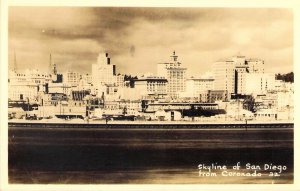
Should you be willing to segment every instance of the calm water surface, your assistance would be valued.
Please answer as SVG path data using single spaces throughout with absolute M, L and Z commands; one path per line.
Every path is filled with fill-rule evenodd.
M 246 130 L 226 129 L 164 129 L 96 129 L 82 128 L 78 129 L 48 128 L 29 128 L 9 127 L 9 183 L 53 183 L 57 184 L 116 183 L 204 183 L 293 183 L 293 129 L 250 129 Z M 209 177 L 199 176 L 198 164 L 208 165 L 212 163 L 232 168 L 238 161 L 243 167 L 247 163 L 261 166 L 265 164 L 284 165 L 288 168 L 277 177 L 269 176 L 270 171 L 257 171 L 262 173 L 263 177 L 241 177 L 237 176 L 229 177 L 221 176 L 221 170 L 214 170 L 218 177 Z M 238 172 L 254 172 L 243 169 Z

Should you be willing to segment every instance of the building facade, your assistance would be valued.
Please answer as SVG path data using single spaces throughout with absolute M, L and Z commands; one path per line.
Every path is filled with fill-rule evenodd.
M 111 64 L 111 60 L 108 54 L 108 53 L 103 54 L 103 53 L 98 54 L 97 63 L 92 65 L 92 82 L 94 86 L 100 86 L 107 85 L 111 85 L 116 83 L 116 66 Z
M 218 61 L 213 64 L 213 71 L 215 82 L 214 86 L 215 90 L 224 90 L 226 95 L 226 99 L 230 99 L 231 92 L 232 93 L 234 93 L 235 86 L 234 81 L 235 83 L 235 65 L 233 60 L 227 59 L 229 60 L 222 60 Z
M 248 74 L 264 74 L 264 61 L 259 59 L 251 59 L 253 58 L 247 59 L 245 56 L 239 55 L 227 59 L 218 61 L 213 64 L 213 70 L 215 81 L 215 90 L 225 90 L 227 99 L 231 99 L 230 98 L 232 94 L 243 94 L 247 93 L 247 88 L 251 82 Z
M 271 73 L 246 73 L 245 76 L 244 83 L 245 83 L 243 91 L 240 93 L 245 94 L 253 94 L 255 95 L 260 94 L 264 94 L 268 92 L 269 91 L 275 90 L 275 74 Z
M 63 75 L 63 82 L 70 85 L 71 86 L 75 87 L 78 86 L 79 82 L 82 78 L 81 74 L 78 72 L 76 72 L 69 70 Z
M 148 76 L 146 77 L 144 77 L 137 79 L 134 80 L 134 88 L 135 88 L 137 93 L 138 93 L 142 96 L 154 95 L 161 96 L 165 96 L 167 93 L 167 87 L 168 81 L 164 77 Z
M 166 78 L 168 82 L 167 87 L 167 94 L 172 97 L 176 98 L 179 97 L 180 92 L 181 92 L 185 91 L 186 81 L 186 71 L 187 69 L 182 67 L 180 62 L 178 62 L 178 57 L 174 50 L 173 55 L 169 56 L 171 57 L 171 61 L 168 63 L 159 63 L 157 66 L 157 76 L 161 76 Z
M 11 100 L 27 100 L 36 101 L 40 91 L 45 91 L 45 87 L 51 82 L 51 75 L 44 73 L 40 72 L 37 70 L 26 70 L 26 71 L 22 73 L 18 72 L 15 70 L 11 70 L 10 72 L 9 70 L 8 89 L 8 98 Z
M 186 80 L 186 89 L 184 93 L 183 92 L 182 97 L 184 97 L 197 98 L 195 99 L 201 102 L 207 102 L 207 95 L 209 90 L 213 90 L 214 88 L 214 79 L 211 79 L 191 77 Z

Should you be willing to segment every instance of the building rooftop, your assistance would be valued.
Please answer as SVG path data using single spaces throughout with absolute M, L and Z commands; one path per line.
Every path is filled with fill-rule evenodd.
M 195 77 L 189 77 L 191 78 L 187 78 L 186 80 L 190 80 L 199 81 L 214 81 L 214 79 L 213 78 L 209 78 Z
M 166 79 L 162 77 L 157 78 L 153 77 L 148 77 L 144 78 L 134 79 L 134 81 L 163 81 L 167 82 L 167 79 Z

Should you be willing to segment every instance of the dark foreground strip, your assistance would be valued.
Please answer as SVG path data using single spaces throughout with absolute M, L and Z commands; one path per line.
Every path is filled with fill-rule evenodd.
M 271 123 L 245 124 L 244 123 L 238 124 L 175 124 L 120 124 L 83 124 L 73 123 L 75 124 L 69 123 L 27 123 L 13 122 L 9 122 L 8 125 L 9 127 L 36 128 L 101 128 L 122 129 L 126 128 L 131 129 L 218 129 L 222 128 L 227 129 L 236 129 L 259 128 L 294 128 L 294 123 Z

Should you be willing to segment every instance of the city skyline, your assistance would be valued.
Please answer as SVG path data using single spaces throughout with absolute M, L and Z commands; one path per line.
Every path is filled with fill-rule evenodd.
M 19 70 L 35 67 L 47 72 L 49 64 L 49 57 L 50 53 L 60 72 L 70 69 L 83 72 L 91 72 L 91 67 L 96 61 L 97 56 L 100 51 L 107 52 L 111 55 L 112 63 L 117 65 L 118 73 L 141 74 L 149 72 L 156 73 L 156 64 L 162 62 L 168 62 L 171 54 L 175 50 L 180 62 L 189 69 L 189 75 L 199 75 L 211 70 L 212 63 L 220 59 L 230 57 L 239 53 L 251 58 L 259 58 L 265 60 L 266 72 L 288 72 L 293 71 L 293 15 L 291 9 L 269 9 L 261 8 L 257 9 L 241 8 L 116 8 L 104 8 L 28 7 L 10 7 L 9 12 L 9 65 L 13 64 L 15 51 Z M 32 17 L 30 12 L 36 12 Z
M 250 1 L 199 1 L 193 0 L 181 1 L 51 1 L 4 0 L 1 4 L 1 36 L 2 71 L 6 71 L 2 76 L 2 88 L 6 93 L 2 94 L 2 138 L 4 149 L 1 148 L 1 190 L 11 190 L 23 188 L 35 188 L 77 187 L 87 189 L 123 188 L 123 186 L 138 189 L 146 184 L 146 189 L 184 188 L 191 189 L 206 187 L 215 184 L 241 185 L 252 184 L 254 189 L 260 186 L 290 190 L 297 189 L 296 132 L 294 125 L 297 121 L 297 75 L 297 56 L 298 6 L 297 0 Z

